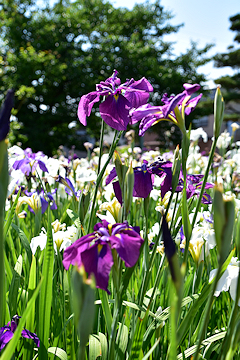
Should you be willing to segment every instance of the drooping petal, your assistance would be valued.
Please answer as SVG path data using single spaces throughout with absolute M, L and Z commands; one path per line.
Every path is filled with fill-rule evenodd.
M 122 193 L 121 188 L 119 182 L 120 181 L 117 181 L 113 182 L 113 187 L 115 195 L 120 204 L 122 205 Z
M 137 108 L 147 102 L 149 97 L 149 92 L 153 92 L 153 87 L 145 77 L 144 77 L 137 81 L 134 81 L 133 79 L 132 84 L 131 81 L 125 92 L 124 97 L 127 98 L 130 103 L 131 103 L 132 107 Z
M 201 94 L 197 96 L 192 99 L 190 99 L 187 103 L 187 104 L 185 108 L 185 114 L 188 115 L 194 110 L 200 100 L 202 96 L 202 94 Z
M 9 326 L 7 330 L 6 328 L 5 331 L 4 330 L 0 337 L 0 352 L 3 349 L 12 338 L 14 334 L 13 333 L 10 329 Z
M 176 251 L 176 246 L 174 241 L 172 238 L 168 225 L 166 220 L 165 215 L 163 215 L 162 222 L 162 229 L 164 245 L 164 250 L 169 261 L 175 253 Z
M 82 264 L 81 253 L 87 249 L 88 249 L 89 245 L 90 242 L 95 239 L 95 235 L 94 233 L 83 236 L 82 238 L 81 238 L 75 241 L 72 245 L 65 249 L 63 256 L 63 260 L 62 263 L 66 270 L 68 270 L 71 264 L 74 266 L 76 266 L 80 267 Z
M 92 92 L 89 92 L 91 93 L 82 96 L 79 103 L 78 108 L 78 117 L 80 122 L 85 126 L 87 125 L 86 118 L 88 116 L 90 116 L 92 108 L 94 104 L 94 103 L 98 102 L 100 98 L 100 94 L 96 91 Z
M 161 115 L 162 114 L 160 106 L 153 106 L 150 104 L 146 104 L 141 106 L 135 110 L 130 114 L 131 118 L 131 124 L 134 124 L 140 121 L 140 120 L 144 120 L 147 117 L 152 115 L 154 116 L 157 114 Z
M 109 276 L 113 262 L 112 254 L 109 245 L 101 243 L 99 244 L 96 243 L 90 247 L 85 251 L 81 253 L 82 262 L 86 271 L 86 272 L 94 274 L 96 281 L 96 287 L 103 289 L 109 293 L 107 288 L 108 286 Z
M 47 172 L 48 172 L 48 170 L 44 162 L 40 160 L 37 161 L 39 166 L 42 171 Z
M 21 333 L 22 337 L 30 339 L 32 339 L 38 348 L 40 345 L 40 341 L 38 337 L 35 333 L 33 333 L 26 329 L 23 329 Z
M 117 175 L 116 168 L 114 167 L 111 171 L 109 175 L 107 176 L 106 181 L 106 185 L 108 185 Z
M 170 182 L 168 177 L 167 174 L 161 184 L 161 198 L 163 199 L 166 193 L 171 190 L 172 186 L 171 187 L 171 182 Z
M 14 170 L 16 170 L 20 169 L 25 162 L 26 162 L 25 158 L 24 158 L 20 160 L 16 160 L 13 165 L 14 166 L 12 166 Z
M 119 131 L 126 130 L 128 124 L 130 119 L 129 116 L 129 110 L 131 109 L 131 105 L 129 102 L 123 95 L 119 94 L 114 95 L 110 94 L 111 95 L 107 96 L 106 100 L 99 105 L 100 114 L 101 114 L 103 120 L 111 127 Z
M 210 195 L 205 192 L 202 197 L 201 203 L 202 202 L 204 204 L 211 204 L 212 203 L 212 199 Z
M 199 90 L 202 87 L 198 84 L 194 84 L 184 83 L 183 86 L 188 95 L 190 95 Z
M 142 120 L 139 125 L 139 136 L 143 136 L 148 129 L 153 125 L 162 120 L 164 120 L 164 117 L 162 115 L 156 114 L 149 114 L 149 115 L 142 119 Z
M 134 181 L 133 196 L 136 197 L 147 198 L 153 188 L 152 178 L 151 174 L 147 171 L 145 172 L 140 168 L 135 168 L 134 171 Z
M 162 108 L 163 114 L 165 118 L 173 111 L 174 111 L 175 107 L 180 103 L 181 103 L 186 96 L 185 92 L 183 92 L 177 95 L 172 99 L 168 105 L 164 105 Z
M 134 266 L 138 259 L 141 246 L 144 240 L 140 237 L 138 233 L 133 230 L 134 229 L 128 228 L 130 229 L 123 230 L 119 233 L 110 237 L 110 239 L 111 247 L 116 249 L 117 252 L 120 257 L 125 263 L 125 267 L 130 267 Z
M 44 214 L 48 207 L 48 202 L 45 198 L 43 193 L 41 197 L 40 195 L 41 203 L 41 210 L 42 214 Z

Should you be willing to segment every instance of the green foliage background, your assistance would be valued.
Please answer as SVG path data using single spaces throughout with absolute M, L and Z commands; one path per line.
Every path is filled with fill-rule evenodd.
M 240 119 L 240 112 L 236 110 L 236 106 L 232 106 L 231 100 L 240 105 L 240 47 L 228 46 L 228 52 L 220 54 L 217 54 L 214 58 L 216 67 L 231 67 L 235 71 L 234 75 L 230 76 L 224 76 L 216 80 L 216 83 L 221 85 L 223 88 L 223 93 L 227 103 L 227 108 L 228 112 L 225 116 L 225 120 L 232 120 L 232 121 Z M 234 16 L 230 17 L 231 27 L 230 25 L 230 29 L 236 33 L 234 40 L 237 44 L 240 44 L 240 12 Z
M 150 101 L 155 104 L 160 104 L 160 98 L 163 93 L 177 93 L 182 91 L 182 83 L 189 82 L 204 84 L 205 76 L 197 73 L 198 67 L 208 61 L 206 54 L 211 45 L 199 50 L 194 43 L 190 50 L 178 57 L 172 55 L 172 44 L 165 40 L 165 35 L 178 31 L 180 26 L 172 26 L 170 22 L 172 16 L 162 8 L 160 0 L 137 5 L 131 10 L 124 8 L 115 8 L 108 2 L 100 0 L 57 0 L 53 6 L 39 7 L 33 0 L 2 0 L 0 7 L 1 30 L 0 28 L 1 44 L 0 94 L 4 96 L 8 88 L 14 88 L 16 92 L 15 113 L 19 123 L 13 123 L 11 138 L 13 143 L 21 142 L 24 147 L 30 146 L 34 151 L 41 150 L 50 155 L 61 145 L 76 145 L 80 150 L 83 145 L 76 134 L 76 129 L 83 129 L 77 118 L 77 107 L 81 96 L 95 89 L 96 84 L 110 76 L 116 68 L 123 83 L 128 78 L 139 79 L 144 76 L 153 84 L 154 91 Z M 96 106 L 88 121 L 87 132 L 98 139 L 101 123 Z M 75 119 L 78 126 L 70 130 L 68 126 Z M 164 124 L 154 130 L 163 135 Z

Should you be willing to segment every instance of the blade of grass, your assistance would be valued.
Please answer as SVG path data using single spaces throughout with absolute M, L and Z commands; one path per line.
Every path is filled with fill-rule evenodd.
M 22 272 L 22 256 L 20 255 L 15 265 L 12 280 L 10 285 L 9 294 L 9 298 L 10 312 L 11 318 L 15 315 L 17 314 L 17 300 L 19 291 L 20 283 L 20 279 Z
M 43 282 L 40 294 L 39 309 L 39 337 L 41 342 L 39 352 L 39 357 L 41 360 L 48 359 L 47 353 L 49 333 L 51 316 L 52 295 L 53 273 L 54 252 L 53 243 L 52 233 L 51 218 L 51 213 L 49 208 L 48 213 L 48 221 L 47 242 L 44 254 L 43 270 L 42 273 Z

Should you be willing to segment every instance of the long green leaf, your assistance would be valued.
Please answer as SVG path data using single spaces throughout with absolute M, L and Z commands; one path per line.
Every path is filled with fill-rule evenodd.
M 101 347 L 101 360 L 107 360 L 108 349 L 108 345 L 106 336 L 103 333 L 99 332 L 98 335 L 100 341 Z
M 13 219 L 15 211 L 18 201 L 21 191 L 20 189 L 16 197 L 14 202 L 11 206 L 11 208 L 9 212 L 8 217 L 4 225 L 4 238 L 5 238 L 7 234 Z
M 22 272 L 22 261 L 23 263 L 22 255 L 20 255 L 15 265 L 12 279 L 9 292 L 9 296 L 10 302 L 9 301 L 10 309 L 10 313 L 11 317 L 17 314 L 17 301 L 20 284 L 20 279 Z
M 0 359 L 3 360 L 7 360 L 11 359 L 12 355 L 13 355 L 19 339 L 21 335 L 21 332 L 24 326 L 27 317 L 32 308 L 32 307 L 35 303 L 37 297 L 41 286 L 42 285 L 42 281 L 40 281 L 32 297 L 28 303 L 26 308 L 15 331 L 13 337 L 7 346 L 3 354 Z
M 120 323 L 119 326 L 116 340 L 116 344 L 122 358 L 124 358 L 124 356 L 127 346 L 128 342 L 129 332 L 128 327 L 125 325 Z
M 101 301 L 103 311 L 105 319 L 107 329 L 108 333 L 109 337 L 111 333 L 112 319 L 112 315 L 110 309 L 108 300 L 107 295 L 107 293 L 103 290 L 99 289 L 99 294 Z
M 203 348 L 203 347 L 208 345 L 225 337 L 226 333 L 226 331 L 224 331 L 216 334 L 202 341 L 201 346 L 199 347 Z M 184 351 L 184 355 L 186 359 L 187 358 L 195 353 L 196 349 L 197 349 L 197 345 L 195 345 L 190 348 Z M 181 360 L 183 359 L 183 355 L 182 353 L 177 356 L 177 360 Z
M 144 357 L 143 356 L 142 360 L 147 360 L 153 352 L 159 343 L 160 342 L 160 338 L 158 338 L 154 344 Z
M 136 327 L 135 329 L 133 341 L 130 355 L 129 360 L 139 360 L 142 350 L 143 338 L 147 322 L 148 318 L 148 311 L 147 311 L 143 319 L 139 318 L 138 318 Z
M 101 354 L 101 346 L 100 341 L 98 337 L 99 336 L 94 335 L 90 335 L 89 340 L 89 360 L 96 360 L 98 356 L 102 355 Z
M 30 270 L 29 280 L 28 287 L 28 300 L 30 300 L 33 294 L 36 287 L 36 259 L 33 255 L 32 258 L 32 262 Z M 27 319 L 26 323 L 26 327 L 29 331 L 34 332 L 35 308 L 35 304 L 34 304 Z
M 12 273 L 12 269 L 10 265 L 7 257 L 5 251 L 4 252 L 4 261 L 5 269 L 7 277 L 7 279 L 10 285 L 10 282 L 11 284 L 13 274 Z
M 23 247 L 24 247 L 27 254 L 28 260 L 30 265 L 32 261 L 32 253 L 29 242 L 25 234 L 18 226 L 13 223 L 12 222 L 12 227 L 16 230 L 22 243 Z
M 68 359 L 67 354 L 63 349 L 56 347 L 49 347 L 47 351 L 49 351 L 47 352 L 55 355 L 62 360 L 66 360 Z
M 44 255 L 43 270 L 42 272 L 43 282 L 40 294 L 39 309 L 39 335 L 41 342 L 39 352 L 39 358 L 42 360 L 47 360 L 47 353 L 49 333 L 51 317 L 52 294 L 53 274 L 54 252 L 52 233 L 51 218 L 51 213 L 48 209 L 48 221 L 47 242 Z
M 212 282 L 206 285 L 196 301 L 195 301 L 193 305 L 184 318 L 179 327 L 178 330 L 177 336 L 178 342 L 177 346 L 179 346 L 180 345 L 182 340 L 186 334 L 189 328 L 189 324 L 191 324 L 193 320 L 200 308 L 204 303 L 208 297 L 211 286 L 214 280 L 213 278 Z M 234 254 L 235 250 L 232 250 L 224 264 L 221 270 L 221 272 L 220 277 L 224 271 L 225 271 L 231 260 Z

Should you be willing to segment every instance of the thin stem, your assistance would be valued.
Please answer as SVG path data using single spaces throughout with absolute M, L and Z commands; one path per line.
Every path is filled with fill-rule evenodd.
M 100 148 L 99 157 L 98 166 L 97 175 L 99 175 L 101 167 L 101 159 L 103 151 L 103 143 L 105 123 L 103 119 L 102 120 L 101 129 L 100 142 L 99 146 Z
M 215 137 L 211 147 L 208 163 L 207 168 L 205 172 L 201 189 L 197 204 L 193 219 L 192 224 L 192 229 L 193 229 L 200 207 L 203 194 L 207 180 L 210 169 L 213 159 L 216 146 L 217 141 L 217 137 L 216 139 Z
M 98 188 L 101 182 L 102 178 L 109 163 L 112 158 L 114 151 L 115 150 L 118 143 L 123 132 L 123 131 L 118 132 L 116 129 L 113 141 L 110 149 L 109 152 L 108 158 L 102 169 L 99 174 L 97 178 L 96 183 L 93 201 L 88 225 L 87 233 L 89 233 L 90 232 L 93 216 L 95 205 L 96 200 L 97 196 Z

